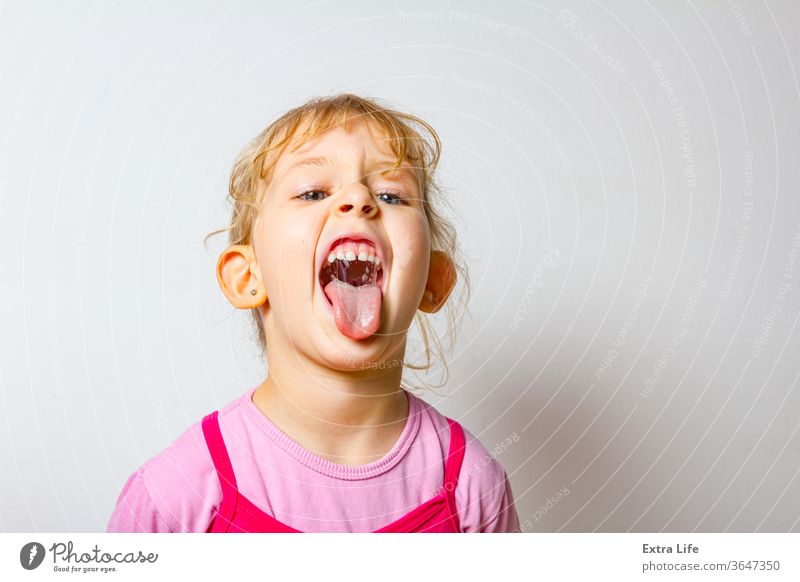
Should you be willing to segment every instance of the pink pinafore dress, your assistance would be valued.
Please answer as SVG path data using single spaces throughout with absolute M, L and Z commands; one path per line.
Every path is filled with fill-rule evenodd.
M 218 410 L 203 418 L 202 430 L 218 476 L 222 491 L 222 501 L 207 531 L 211 533 L 239 533 L 252 532 L 297 533 L 301 532 L 279 521 L 259 508 L 238 491 L 236 480 L 218 422 Z M 445 464 L 444 479 L 440 492 L 398 519 L 379 529 L 374 533 L 424 532 L 429 533 L 460 533 L 460 527 L 455 501 L 455 490 L 463 459 L 465 440 L 463 430 L 458 422 L 447 417 L 451 436 L 449 451 Z

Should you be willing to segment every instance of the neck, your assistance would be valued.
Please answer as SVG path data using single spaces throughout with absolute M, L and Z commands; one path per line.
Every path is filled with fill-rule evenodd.
M 333 370 L 306 358 L 301 358 L 297 352 L 283 354 L 278 350 L 270 350 L 269 374 L 253 394 L 253 402 L 277 427 L 307 449 L 322 457 L 337 463 L 351 465 L 365 464 L 381 458 L 390 450 L 401 434 L 408 416 L 407 397 L 401 388 L 402 366 L 348 371 Z

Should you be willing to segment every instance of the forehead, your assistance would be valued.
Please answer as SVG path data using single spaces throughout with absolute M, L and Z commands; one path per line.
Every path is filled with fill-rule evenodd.
M 316 129 L 309 135 L 309 129 L 306 122 L 302 123 L 297 129 L 287 149 L 292 155 L 304 155 L 312 151 L 328 147 L 345 145 L 349 147 L 379 150 L 391 154 L 387 132 L 376 123 L 369 120 L 350 120 L 347 125 L 337 124 L 330 127 L 323 127 Z
M 315 135 L 305 138 L 304 133 L 306 128 L 301 125 L 277 162 L 276 169 L 280 175 L 303 168 L 332 166 L 351 159 L 364 159 L 367 165 L 376 168 L 382 168 L 382 173 L 397 175 L 407 174 L 411 177 L 415 177 L 413 165 L 404 159 L 395 172 L 389 172 L 397 162 L 398 155 L 391 148 L 391 139 L 385 130 L 374 123 L 366 122 L 354 122 L 347 128 L 340 126 L 326 129 Z

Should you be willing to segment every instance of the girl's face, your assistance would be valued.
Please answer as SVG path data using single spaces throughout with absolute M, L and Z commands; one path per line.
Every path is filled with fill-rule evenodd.
M 395 171 L 387 172 L 395 157 L 380 133 L 366 123 L 357 123 L 347 132 L 340 128 L 329 130 L 294 151 L 288 147 L 275 165 L 253 232 L 253 248 L 267 298 L 263 311 L 267 346 L 277 342 L 336 369 L 359 369 L 373 363 L 402 358 L 407 333 L 425 292 L 431 256 L 429 226 L 413 170 L 407 163 Z M 361 287 L 345 286 L 331 279 L 348 278 L 340 269 L 354 264 L 350 277 L 363 275 L 369 284 Z M 348 250 L 362 261 L 329 261 L 330 256 L 348 258 Z

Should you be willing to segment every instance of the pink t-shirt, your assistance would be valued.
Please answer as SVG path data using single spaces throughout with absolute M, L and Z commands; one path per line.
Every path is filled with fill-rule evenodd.
M 368 532 L 377 530 L 402 516 L 438 493 L 442 484 L 450 437 L 446 418 L 431 406 L 408 391 L 409 416 L 400 438 L 384 457 L 368 464 L 353 466 L 334 463 L 307 450 L 272 423 L 252 402 L 254 387 L 219 410 L 219 423 L 240 492 L 261 509 L 287 525 L 304 532 Z M 107 527 L 107 532 L 206 532 L 222 499 L 220 484 L 198 420 L 160 454 L 147 461 L 130 476 L 123 487 Z M 456 502 L 462 530 L 466 532 L 511 532 L 520 529 L 511 488 L 504 468 L 465 427 L 466 448 L 456 490 Z

